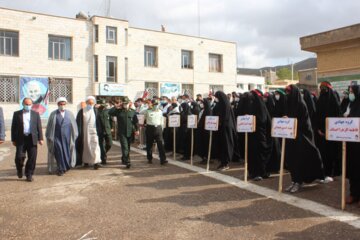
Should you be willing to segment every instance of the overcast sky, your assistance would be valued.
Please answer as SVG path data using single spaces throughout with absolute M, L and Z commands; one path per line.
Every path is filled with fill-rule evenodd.
M 300 50 L 299 39 L 300 37 L 344 26 L 360 23 L 360 0 L 355 0 L 214 0 L 111 0 L 111 17 L 129 20 L 129 26 L 160 30 L 161 24 L 165 25 L 168 32 L 193 35 L 198 36 L 198 1 L 200 8 L 200 35 L 204 37 L 237 42 L 238 51 L 238 66 L 254 68 L 284 64 L 301 60 L 315 55 Z M 5 7 L 64 16 L 73 17 L 81 10 L 92 15 L 105 15 L 105 0 L 0 0 L 0 6 Z

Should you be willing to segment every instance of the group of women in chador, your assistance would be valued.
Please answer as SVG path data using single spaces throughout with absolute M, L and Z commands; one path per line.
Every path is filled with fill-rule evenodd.
M 189 144 L 191 131 L 186 127 L 187 115 L 198 115 L 198 127 L 195 131 L 195 149 L 194 154 L 200 155 L 202 164 L 206 164 L 209 151 L 209 131 L 205 130 L 205 116 L 219 116 L 219 130 L 213 133 L 211 158 L 219 160 L 218 170 L 228 170 L 230 162 L 243 161 L 244 157 L 245 135 L 236 131 L 236 117 L 244 115 L 254 115 L 256 119 L 256 132 L 248 134 L 248 166 L 249 176 L 252 180 L 257 181 L 267 178 L 273 173 L 279 173 L 281 154 L 281 144 L 278 138 L 272 138 L 271 133 L 272 118 L 297 118 L 297 138 L 286 140 L 285 163 L 285 168 L 290 172 L 292 184 L 285 189 L 292 193 L 298 192 L 302 187 L 304 183 L 310 183 L 316 180 L 322 183 L 328 183 L 334 181 L 334 177 L 341 175 L 341 143 L 325 139 L 326 127 L 326 117 L 360 117 L 360 98 L 359 87 L 355 85 L 350 87 L 342 93 L 342 100 L 329 82 L 321 82 L 319 94 L 312 93 L 305 89 L 300 89 L 295 85 L 290 85 L 283 89 L 278 89 L 271 93 L 263 93 L 257 89 L 241 94 L 234 93 L 227 95 L 221 91 L 211 94 L 206 99 L 198 94 L 196 100 L 192 100 L 187 96 L 177 99 L 162 98 L 160 109 L 168 105 L 167 111 L 164 112 L 164 116 L 179 114 L 181 118 L 181 126 L 177 131 L 177 151 L 184 154 L 183 161 L 190 158 Z M 347 162 L 348 168 L 347 175 L 350 185 L 350 195 L 347 200 L 348 204 L 360 201 L 360 161 L 355 160 L 359 153 L 360 147 L 358 143 L 348 143 L 347 152 Z M 164 131 L 165 139 L 165 145 L 169 151 L 173 149 L 173 135 L 172 128 Z

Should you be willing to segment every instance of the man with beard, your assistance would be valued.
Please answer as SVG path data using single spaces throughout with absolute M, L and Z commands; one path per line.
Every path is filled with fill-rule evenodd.
M 297 135 L 296 139 L 286 139 L 286 152 L 285 158 L 287 162 L 287 165 L 291 175 L 292 183 L 286 190 L 287 192 L 294 193 L 298 192 L 302 187 L 303 183 L 310 183 L 317 179 L 323 180 L 324 178 L 321 156 L 319 151 L 315 145 L 314 140 L 314 136 L 307 108 L 299 89 L 294 85 L 290 85 L 286 88 L 287 98 L 287 110 L 286 117 L 292 118 L 296 118 L 298 122 L 297 125 Z
M 339 176 L 341 173 L 341 143 L 333 141 L 327 141 L 325 138 L 326 118 L 331 117 L 341 117 L 340 106 L 336 95 L 332 88 L 332 85 L 328 82 L 325 81 L 320 84 L 320 88 L 321 92 L 318 100 L 316 108 L 317 112 L 316 113 L 315 126 L 317 137 L 317 145 L 320 151 L 324 165 L 325 177 L 326 175 L 325 182 L 332 182 L 334 176 Z

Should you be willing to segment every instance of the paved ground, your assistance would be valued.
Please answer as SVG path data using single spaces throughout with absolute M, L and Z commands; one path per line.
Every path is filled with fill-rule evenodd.
M 34 182 L 30 183 L 17 179 L 14 163 L 14 148 L 8 143 L 0 145 L 0 239 L 268 239 L 360 239 L 360 230 L 345 223 L 338 222 L 312 212 L 264 197 L 194 172 L 171 165 L 161 167 L 157 160 L 151 165 L 147 165 L 144 155 L 132 151 L 133 169 L 127 170 L 119 166 L 120 148 L 115 145 L 110 153 L 110 161 L 107 166 L 97 171 L 83 168 L 74 169 L 62 177 L 46 174 L 46 147 L 39 148 L 39 158 Z M 302 198 L 316 201 L 335 208 L 339 208 L 340 200 L 339 181 L 326 185 L 313 185 L 297 195 Z M 232 169 L 225 174 L 242 178 L 242 165 L 232 164 Z M 277 189 L 277 179 L 273 178 L 256 184 L 272 189 Z M 360 213 L 358 207 L 351 207 L 346 210 L 356 215 Z

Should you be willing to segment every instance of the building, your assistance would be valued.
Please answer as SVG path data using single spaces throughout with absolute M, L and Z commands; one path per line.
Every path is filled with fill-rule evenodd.
M 237 68 L 236 43 L 171 33 L 159 31 L 130 27 L 128 21 L 98 16 L 88 17 L 83 12 L 72 18 L 0 8 L 0 103 L 5 111 L 6 123 L 10 121 L 14 110 L 19 109 L 22 98 L 27 95 L 32 97 L 42 112 L 42 117 L 46 119 L 47 114 L 56 108 L 55 100 L 60 96 L 66 96 L 69 101 L 68 108 L 75 113 L 79 108 L 79 103 L 84 100 L 87 95 L 94 95 L 98 98 L 110 98 L 116 96 L 128 96 L 132 100 L 143 95 L 145 90 L 150 96 L 157 95 L 163 95 L 174 96 L 185 93 L 192 95 L 199 93 L 206 94 L 210 91 L 222 90 L 228 93 L 236 90 Z M 42 102 L 48 97 L 49 104 Z
M 351 84 L 360 84 L 360 24 L 349 26 L 312 35 L 300 38 L 301 49 L 307 51 L 317 53 L 317 78 L 319 83 L 323 81 L 329 81 L 340 94 Z
M 238 74 L 237 77 L 236 85 L 237 87 L 237 92 L 243 93 L 246 92 L 256 89 L 263 91 L 265 90 L 265 77 L 249 75 Z

